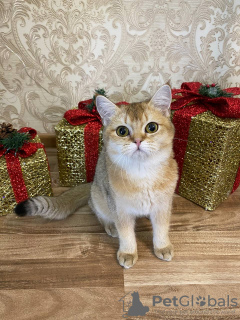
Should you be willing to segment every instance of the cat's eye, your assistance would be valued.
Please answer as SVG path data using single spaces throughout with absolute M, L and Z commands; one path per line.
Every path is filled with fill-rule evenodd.
M 129 129 L 125 126 L 119 126 L 116 131 L 117 135 L 121 137 L 127 137 L 125 136 L 129 135 Z
M 145 131 L 148 133 L 155 133 L 158 129 L 158 124 L 154 122 L 150 122 L 150 124 L 149 122 L 145 128 Z

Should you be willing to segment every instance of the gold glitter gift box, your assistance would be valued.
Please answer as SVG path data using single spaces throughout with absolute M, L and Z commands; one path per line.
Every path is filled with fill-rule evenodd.
M 102 147 L 102 123 L 100 117 L 95 108 L 95 106 L 91 113 L 85 106 L 93 101 L 91 100 L 79 102 L 78 109 L 72 109 L 66 112 L 63 119 L 58 124 L 55 128 L 56 136 L 59 171 L 59 178 L 61 186 L 75 186 L 79 184 L 92 181 L 94 176 L 96 164 L 97 162 L 99 153 Z
M 12 213 L 17 203 L 25 200 L 30 197 L 41 195 L 51 196 L 52 194 L 51 182 L 47 157 L 45 152 L 44 147 L 34 129 L 30 128 L 23 128 L 18 131 L 30 133 L 32 139 L 27 143 L 16 153 L 13 151 L 7 153 L 3 148 L 0 148 L 0 216 L 3 216 Z
M 93 99 L 82 101 L 80 101 L 77 108 L 66 111 L 64 117 L 55 128 L 56 136 L 59 171 L 59 178 L 61 186 L 75 186 L 82 183 L 90 182 L 94 179 L 95 170 L 99 154 L 102 148 L 103 143 L 102 134 L 102 124 L 100 116 L 97 111 L 96 107 L 93 103 Z M 117 105 L 128 104 L 128 103 L 124 101 L 122 102 L 118 102 Z M 93 107 L 91 111 L 87 108 L 91 103 Z
M 179 179 L 176 191 L 180 195 L 190 200 L 208 210 L 215 210 L 219 204 L 227 198 L 229 194 L 235 191 L 239 185 L 240 179 L 240 99 L 236 97 L 226 98 L 218 98 L 210 99 L 199 95 L 198 90 L 201 84 L 192 82 L 194 83 L 183 83 L 181 90 L 173 89 L 173 97 L 175 98 L 171 106 L 172 110 L 172 118 L 175 128 L 174 149 L 175 157 L 178 163 L 179 169 Z M 230 88 L 226 90 L 235 94 L 240 94 L 240 88 Z

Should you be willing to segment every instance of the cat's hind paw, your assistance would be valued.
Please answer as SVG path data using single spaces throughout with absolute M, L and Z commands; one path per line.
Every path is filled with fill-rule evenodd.
M 162 260 L 167 261 L 171 261 L 174 255 L 173 248 L 173 246 L 171 244 L 166 247 L 162 248 L 154 248 L 154 252 L 157 257 Z
M 107 234 L 113 237 L 118 237 L 118 232 L 116 228 L 114 223 L 110 223 L 112 224 L 105 224 L 104 227 Z
M 137 252 L 133 254 L 126 253 L 118 251 L 117 256 L 119 263 L 119 264 L 125 268 L 130 268 L 135 264 L 138 259 L 138 256 Z

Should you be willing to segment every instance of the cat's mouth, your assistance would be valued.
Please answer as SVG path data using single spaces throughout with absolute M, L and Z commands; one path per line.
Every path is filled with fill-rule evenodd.
M 147 155 L 147 152 L 140 147 L 138 147 L 132 154 L 132 155 L 139 156 Z

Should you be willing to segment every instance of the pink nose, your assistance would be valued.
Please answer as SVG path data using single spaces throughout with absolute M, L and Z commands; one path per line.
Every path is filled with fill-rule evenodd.
M 136 142 L 138 149 L 141 143 L 141 140 L 139 139 L 135 139 L 135 144 Z

